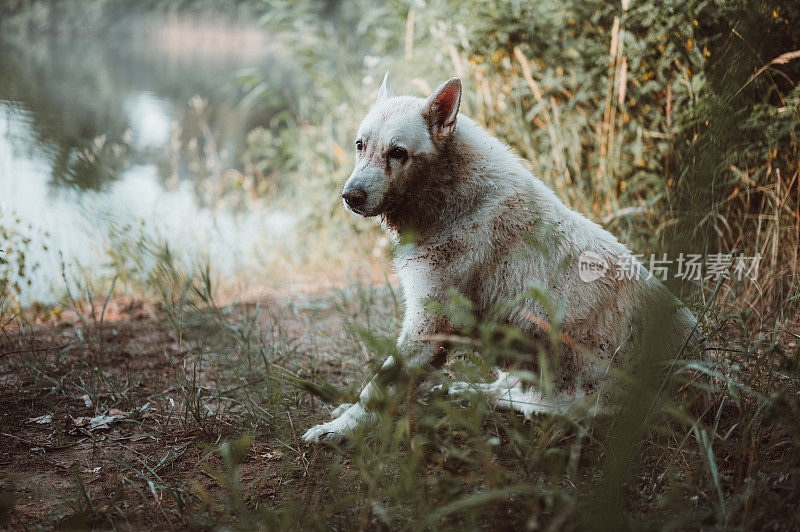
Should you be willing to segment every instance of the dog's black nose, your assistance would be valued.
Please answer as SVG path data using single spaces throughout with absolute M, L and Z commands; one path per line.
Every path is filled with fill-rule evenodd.
M 366 192 L 360 189 L 352 189 L 342 194 L 342 198 L 343 198 L 349 207 L 355 208 L 363 204 L 367 196 Z

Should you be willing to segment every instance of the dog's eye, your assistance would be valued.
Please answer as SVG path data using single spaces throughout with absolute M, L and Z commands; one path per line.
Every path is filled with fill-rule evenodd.
M 404 148 L 398 147 L 394 147 L 388 152 L 387 156 L 390 158 L 398 159 L 402 160 L 406 158 L 408 154 Z
M 357 139 L 355 143 L 357 151 L 362 151 L 363 149 L 363 142 L 361 139 Z

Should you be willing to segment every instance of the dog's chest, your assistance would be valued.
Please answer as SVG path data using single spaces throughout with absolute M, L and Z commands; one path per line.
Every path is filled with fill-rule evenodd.
M 482 299 L 481 293 L 486 287 L 486 270 L 491 260 L 491 250 L 485 241 L 481 242 L 474 238 L 465 237 L 445 239 L 428 245 L 419 245 L 405 254 L 399 255 L 395 260 L 395 265 L 398 275 L 402 280 L 407 299 L 440 299 L 448 294 L 451 289 L 456 289 L 463 295 L 473 300 Z

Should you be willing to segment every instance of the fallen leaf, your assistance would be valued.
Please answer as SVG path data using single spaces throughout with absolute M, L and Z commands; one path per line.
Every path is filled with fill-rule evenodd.
M 111 408 L 106 414 L 102 414 L 94 417 L 80 417 L 73 419 L 73 424 L 77 427 L 86 427 L 89 431 L 100 430 L 105 430 L 110 428 L 110 424 L 127 416 L 122 410 Z
M 81 396 L 81 398 L 87 408 L 89 408 L 93 406 L 93 402 L 88 394 L 85 394 Z
M 30 423 L 44 424 L 48 424 L 52 423 L 52 416 L 51 414 L 47 414 L 38 417 L 30 418 L 26 421 Z
M 266 459 L 269 460 L 277 460 L 281 458 L 282 454 L 280 450 L 276 449 L 272 450 L 267 451 L 269 452 L 263 453 L 261 455 L 261 457 Z

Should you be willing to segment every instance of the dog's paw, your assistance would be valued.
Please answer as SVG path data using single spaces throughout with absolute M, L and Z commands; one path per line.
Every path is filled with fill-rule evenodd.
M 310 443 L 314 443 L 323 441 L 334 442 L 339 441 L 345 437 L 345 435 L 335 423 L 338 420 L 334 420 L 330 422 L 316 425 L 307 430 L 302 437 L 303 440 Z
M 366 411 L 359 403 L 348 407 L 341 415 L 329 422 L 317 425 L 308 429 L 302 437 L 305 442 L 321 442 L 323 441 L 332 443 L 341 441 L 360 426 L 374 419 L 374 414 Z

